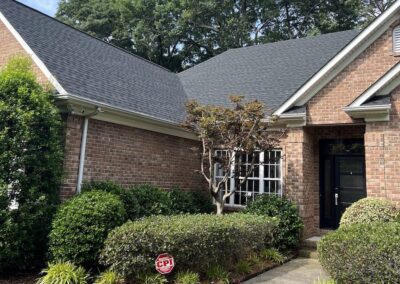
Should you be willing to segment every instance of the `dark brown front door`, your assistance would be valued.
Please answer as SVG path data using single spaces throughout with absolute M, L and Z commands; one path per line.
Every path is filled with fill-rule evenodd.
M 365 164 L 364 145 L 363 140 L 323 140 L 320 144 L 320 155 L 321 159 L 320 170 L 320 182 L 321 186 L 320 191 L 321 228 L 338 228 L 340 219 L 345 209 L 358 200 L 362 198 L 366 197 L 365 174 Z

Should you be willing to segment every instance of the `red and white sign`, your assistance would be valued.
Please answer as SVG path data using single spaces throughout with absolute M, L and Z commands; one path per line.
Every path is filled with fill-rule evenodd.
M 157 271 L 161 274 L 169 274 L 173 269 L 175 265 L 174 260 L 174 258 L 170 255 L 166 253 L 163 253 L 158 256 L 155 262 L 155 267 Z

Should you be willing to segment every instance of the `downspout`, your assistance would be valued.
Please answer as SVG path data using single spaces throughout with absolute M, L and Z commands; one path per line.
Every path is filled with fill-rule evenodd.
M 82 136 L 80 150 L 79 166 L 78 173 L 78 178 L 77 183 L 76 194 L 80 194 L 83 180 L 84 169 L 87 139 L 88 128 L 89 122 L 89 118 L 96 116 L 102 110 L 98 107 L 95 112 L 89 114 L 84 116 L 84 120 L 82 132 Z

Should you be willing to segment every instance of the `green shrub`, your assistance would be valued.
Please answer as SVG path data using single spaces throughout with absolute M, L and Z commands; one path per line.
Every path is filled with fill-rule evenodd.
M 58 202 L 58 190 L 62 176 L 63 158 L 62 135 L 62 124 L 58 109 L 54 105 L 51 92 L 45 90 L 37 82 L 29 58 L 15 57 L 0 72 L 0 179 L 6 186 L 0 188 L 1 201 L 0 208 L 0 274 L 12 273 L 16 270 L 26 269 L 37 264 L 42 264 L 45 255 L 48 235 L 52 217 Z M 19 205 L 18 209 L 9 210 L 9 205 L 12 200 L 16 200 Z
M 109 231 L 124 222 L 125 212 L 123 205 L 119 198 L 113 194 L 100 191 L 91 191 L 80 195 L 65 203 L 59 210 L 56 215 L 52 225 L 52 230 L 50 234 L 50 255 L 53 260 L 66 260 L 89 267 L 96 265 L 99 253 L 101 249 Z
M 330 275 L 334 279 L 340 283 L 399 283 L 400 269 L 400 224 L 395 222 L 388 223 L 358 224 L 348 225 L 323 237 L 318 246 L 318 253 L 321 264 Z
M 229 284 L 229 280 L 230 274 L 224 267 L 218 264 L 214 265 L 212 265 L 206 270 L 206 274 L 209 281 L 210 280 L 214 282 L 219 283 Z
M 125 211 L 126 211 L 127 219 L 132 220 L 139 218 L 141 210 L 141 207 L 138 201 L 134 192 L 123 187 L 111 181 L 92 181 L 90 182 L 85 182 L 82 187 L 82 192 L 86 192 L 95 190 L 99 190 L 115 194 L 120 198 L 124 205 Z
M 201 192 L 195 191 L 197 192 L 186 192 L 179 189 L 174 189 L 168 193 L 169 197 L 171 201 L 171 213 L 173 214 L 192 213 L 190 214 L 205 213 L 209 213 L 213 212 L 213 205 L 210 198 Z
M 200 283 L 200 279 L 199 274 L 194 272 L 187 271 L 185 272 L 178 272 L 175 278 L 175 284 L 198 284 Z
M 285 260 L 286 259 L 284 255 L 283 255 L 277 250 L 273 248 L 268 248 L 261 251 L 260 255 L 264 260 L 268 260 L 273 262 L 275 263 L 282 264 Z
M 347 208 L 342 217 L 340 222 L 340 226 L 346 226 L 351 224 L 360 223 L 364 224 L 368 223 L 377 222 L 384 222 L 395 221 L 399 213 L 394 204 L 387 200 L 383 200 L 374 198 L 364 198 L 354 203 L 349 207 Z
M 140 185 L 134 186 L 128 189 L 133 193 L 137 200 L 140 205 L 136 218 L 138 218 L 155 215 L 170 215 L 172 212 L 171 208 L 172 206 L 171 200 L 167 192 L 157 187 L 150 185 Z
M 112 271 L 105 271 L 99 275 L 94 283 L 95 284 L 120 284 L 124 283 L 124 279 L 121 277 L 116 273 Z
M 247 256 L 254 251 L 258 251 L 271 243 L 277 220 L 262 216 L 243 214 L 231 214 L 223 216 L 209 215 L 200 215 L 153 216 L 133 222 L 129 222 L 111 232 L 108 237 L 101 255 L 101 263 L 124 276 L 130 277 L 134 276 L 139 272 L 151 271 L 154 267 L 154 261 L 160 253 L 167 252 L 174 256 L 175 261 L 178 265 L 177 270 L 188 269 L 192 271 L 202 271 L 210 263 L 230 264 Z
M 247 260 L 240 260 L 235 266 L 235 272 L 241 275 L 246 275 L 251 272 L 251 263 Z
M 92 181 L 90 182 L 85 182 L 82 187 L 82 192 L 86 192 L 95 190 L 99 190 L 109 192 L 118 195 L 123 203 L 129 220 L 135 220 L 144 217 L 154 215 L 169 215 L 187 213 L 211 213 L 213 210 L 213 205 L 210 198 L 201 192 L 187 192 L 177 189 L 168 192 L 156 187 L 149 185 L 141 185 L 133 186 L 127 189 L 122 187 L 111 181 Z
M 303 227 L 303 223 L 298 213 L 297 207 L 293 203 L 286 199 L 273 195 L 261 195 L 248 205 L 245 212 L 279 218 L 279 223 L 277 231 L 274 237 L 273 246 L 281 250 L 291 249 L 298 245 Z
M 69 262 L 59 262 L 54 264 L 49 264 L 48 269 L 43 270 L 41 274 L 46 274 L 38 280 L 36 284 L 87 284 L 89 276 L 86 272 L 82 267 L 78 267 L 73 264 Z

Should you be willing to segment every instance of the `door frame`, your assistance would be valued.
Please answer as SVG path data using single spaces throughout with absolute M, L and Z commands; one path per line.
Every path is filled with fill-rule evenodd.
M 363 153 L 333 154 L 329 154 L 323 153 L 324 147 L 327 144 L 337 143 L 338 144 L 346 144 L 361 143 L 364 145 L 364 138 L 354 139 L 321 139 L 319 142 L 319 209 L 320 207 L 319 214 L 320 214 L 319 218 L 320 228 L 325 229 L 336 229 L 336 223 L 338 218 L 337 214 L 337 210 L 332 209 L 332 213 L 335 219 L 328 224 L 323 218 L 323 213 L 325 209 L 324 200 L 325 195 L 324 188 L 325 183 L 324 170 L 324 162 L 327 157 L 330 157 L 331 168 L 330 173 L 330 185 L 332 189 L 331 196 L 331 204 L 335 204 L 334 203 L 335 186 L 337 182 L 337 166 L 335 161 L 337 157 L 363 157 L 364 159 L 363 168 L 364 166 L 364 181 L 365 193 L 366 191 L 366 180 L 365 157 L 365 149 Z

